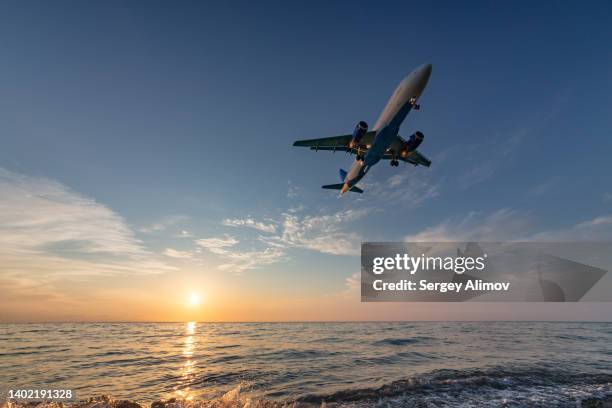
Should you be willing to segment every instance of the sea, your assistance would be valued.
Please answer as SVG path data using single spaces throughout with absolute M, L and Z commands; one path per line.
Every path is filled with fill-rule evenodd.
M 148 406 L 155 401 L 181 401 L 202 406 L 236 406 L 439 407 L 560 406 L 558 407 L 612 406 L 612 323 L 540 322 L 450 322 L 228 323 L 183 322 L 179 323 L 78 323 L 0 324 L 0 390 L 5 400 L 10 389 L 71 389 L 79 401 L 101 396 L 115 400 L 125 400 Z

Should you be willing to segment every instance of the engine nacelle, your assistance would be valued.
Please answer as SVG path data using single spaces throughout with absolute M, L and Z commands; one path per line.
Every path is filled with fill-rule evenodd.
M 364 121 L 360 121 L 356 126 L 353 132 L 352 139 L 350 143 L 350 147 L 353 148 L 359 146 L 361 140 L 368 130 L 368 124 Z
M 410 138 L 404 144 L 402 149 L 401 154 L 404 158 L 409 153 L 413 151 L 422 143 L 424 139 L 424 135 L 422 132 L 418 131 L 411 135 Z

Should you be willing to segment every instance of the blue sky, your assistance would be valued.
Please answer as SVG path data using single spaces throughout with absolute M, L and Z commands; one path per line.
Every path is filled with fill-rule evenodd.
M 161 268 L 159 273 L 186 277 L 224 273 L 227 285 L 258 287 L 273 280 L 274 286 L 258 290 L 306 297 L 343 291 L 359 267 L 358 246 L 361 241 L 397 241 L 408 237 L 438 239 L 513 239 L 537 237 L 573 239 L 610 239 L 612 235 L 611 137 L 612 75 L 610 3 L 473 2 L 469 4 L 406 2 L 265 3 L 147 2 L 18 2 L 0 4 L 0 159 L 7 221 L 1 229 L 14 251 L 23 250 L 9 221 L 15 217 L 31 218 L 35 208 L 48 209 L 52 223 L 68 218 L 67 224 L 53 224 L 60 231 L 77 231 L 62 239 L 51 236 L 29 244 L 28 252 L 96 263 L 104 254 L 137 263 L 144 258 Z M 350 133 L 359 119 L 373 124 L 396 85 L 413 67 L 432 62 L 433 74 L 421 102 L 422 110 L 411 114 L 402 127 L 402 136 L 420 129 L 426 136 L 420 150 L 434 161 L 431 168 L 379 165 L 364 179 L 365 196 L 338 198 L 335 192 L 321 191 L 320 185 L 338 182 L 338 168 L 347 168 L 352 160 L 345 155 L 291 148 L 293 140 Z M 34 203 L 27 200 L 50 187 L 67 207 L 49 206 L 49 195 Z M 93 216 L 102 216 L 100 237 L 76 227 Z M 44 272 L 49 291 L 57 291 L 67 276 Z M 18 269 L 3 272 L 6 284 L 15 282 Z M 30 229 L 27 235 L 44 237 L 49 229 Z M 63 216 L 83 209 L 82 219 Z M 31 282 L 39 282 L 41 275 L 31 272 Z M 249 267 L 237 271 L 238 262 Z

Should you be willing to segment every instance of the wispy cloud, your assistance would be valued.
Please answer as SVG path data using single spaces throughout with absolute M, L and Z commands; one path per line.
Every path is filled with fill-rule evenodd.
M 463 144 L 453 148 L 453 155 L 460 158 L 465 169 L 464 173 L 459 173 L 456 179 L 457 186 L 461 189 L 466 189 L 476 184 L 492 180 L 497 173 L 512 160 L 518 157 L 525 140 L 543 130 L 549 121 L 559 115 L 571 100 L 570 91 L 566 90 L 547 102 L 540 111 L 534 112 L 533 118 L 522 122 L 520 127 L 514 129 L 495 132 L 483 142 Z
M 512 240 L 519 237 L 523 237 L 533 229 L 530 216 L 510 209 L 501 209 L 489 214 L 484 214 L 480 212 L 471 212 L 462 217 L 456 218 L 450 218 L 434 226 L 429 227 L 418 233 L 405 237 L 405 241 L 416 242 L 441 242 L 464 241 L 472 240 L 477 241 L 497 241 Z
M 140 228 L 139 231 L 144 233 L 148 233 L 164 231 L 173 226 L 177 225 L 190 219 L 190 217 L 185 215 L 171 215 L 162 218 L 162 219 L 154 223 Z
M 227 234 L 223 235 L 225 236 L 219 237 L 205 238 L 196 240 L 195 243 L 201 247 L 213 253 L 220 255 L 225 255 L 230 253 L 230 248 L 234 246 L 240 242 L 233 237 Z
M 272 233 L 276 232 L 277 228 L 276 223 L 271 220 L 263 221 L 258 221 L 251 217 L 244 218 L 240 218 L 228 219 L 223 220 L 222 224 L 226 226 L 241 227 L 247 227 L 255 229 L 263 232 Z
M 231 271 L 239 274 L 248 270 L 256 269 L 268 265 L 273 264 L 285 259 L 285 252 L 278 248 L 270 247 L 259 251 L 234 251 L 226 253 L 224 258 L 227 262 L 218 266 L 219 269 L 224 270 Z
M 350 210 L 329 214 L 309 215 L 303 216 L 293 213 L 283 214 L 281 234 L 270 239 L 288 247 L 305 248 L 323 253 L 338 255 L 358 255 L 361 236 L 345 230 L 347 223 L 363 217 L 368 213 L 364 210 Z
M 0 270 L 6 275 L 24 274 L 29 276 L 122 274 L 127 273 L 157 273 L 174 269 L 158 260 L 156 256 L 147 250 L 134 234 L 123 218 L 106 206 L 73 191 L 57 181 L 44 178 L 32 177 L 0 169 Z
M 261 236 L 257 239 L 270 247 L 281 248 L 303 248 L 325 253 L 339 255 L 358 255 L 361 236 L 355 233 L 346 231 L 346 227 L 350 222 L 366 216 L 367 211 L 362 209 L 358 210 L 349 209 L 344 211 L 333 213 L 324 213 L 313 215 L 301 215 L 299 210 L 284 212 L 279 221 L 269 221 L 268 225 L 249 217 L 248 222 L 232 220 L 233 222 L 224 221 L 222 225 L 241 226 L 255 228 L 266 232 L 275 233 L 267 236 Z
M 356 272 L 350 276 L 345 279 L 346 287 L 348 291 L 353 292 L 358 292 L 361 288 L 361 274 L 360 272 Z
M 191 238 L 195 235 L 189 231 L 184 229 L 180 231 L 179 232 L 176 236 L 178 238 Z
M 543 241 L 607 241 L 612 240 L 612 215 L 603 215 L 576 224 L 570 227 L 536 233 L 529 237 L 530 240 Z
M 471 212 L 463 217 L 450 218 L 436 225 L 412 235 L 406 236 L 404 241 L 415 242 L 434 242 L 479 241 L 487 242 L 504 241 L 602 241 L 612 239 L 612 215 L 604 215 L 574 224 L 551 230 L 538 230 L 533 217 L 530 213 L 525 213 L 510 209 L 501 209 L 489 214 L 478 212 Z
M 293 199 L 299 197 L 300 193 L 300 189 L 296 185 L 291 182 L 293 181 L 288 181 L 288 186 L 287 197 L 291 199 Z
M 560 180 L 556 177 L 544 182 L 535 185 L 528 190 L 528 194 L 532 196 L 542 196 L 547 194 L 551 192 L 555 188 L 559 181 Z
M 288 251 L 292 249 L 306 249 L 328 254 L 341 255 L 358 255 L 361 236 L 355 233 L 345 231 L 346 224 L 365 216 L 366 210 L 349 210 L 330 214 L 302 215 L 298 209 L 283 214 L 278 221 L 267 219 L 263 221 L 259 221 L 252 217 L 244 219 L 227 219 L 223 221 L 222 225 L 234 228 L 239 227 L 252 228 L 266 233 L 251 241 L 242 242 L 231 235 L 225 234 L 221 236 L 199 239 L 194 242 L 202 248 L 221 257 L 222 261 L 218 268 L 222 270 L 229 270 L 240 273 L 249 270 L 276 263 L 286 259 Z
M 184 251 L 178 250 L 171 248 L 166 248 L 163 253 L 167 256 L 172 258 L 183 259 L 188 259 L 193 258 L 193 253 L 189 251 Z
M 220 237 L 214 237 L 195 240 L 196 244 L 212 253 L 222 257 L 222 263 L 217 267 L 221 270 L 231 271 L 237 273 L 241 273 L 248 270 L 254 269 L 277 262 L 284 258 L 284 251 L 279 248 L 272 247 L 264 248 L 260 250 L 245 249 L 237 246 L 238 240 L 226 234 Z
M 382 197 L 391 202 L 399 202 L 403 205 L 409 204 L 413 208 L 417 207 L 425 202 L 438 196 L 440 192 L 440 185 L 438 181 L 434 181 L 430 174 L 417 174 L 406 171 L 404 171 L 390 177 L 386 183 L 380 183 L 375 186 L 371 194 L 375 197 Z
M 466 170 L 458 175 L 456 179 L 457 186 L 462 189 L 466 189 L 476 184 L 491 180 L 498 171 L 518 152 L 522 142 L 525 137 L 532 132 L 532 129 L 526 128 L 514 130 L 514 133 L 499 135 L 491 138 L 485 143 L 471 144 L 464 146 L 457 146 L 453 155 L 461 159 Z

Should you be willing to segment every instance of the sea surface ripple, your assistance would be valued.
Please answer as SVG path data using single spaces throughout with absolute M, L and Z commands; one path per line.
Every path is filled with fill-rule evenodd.
M 612 323 L 500 322 L 422 322 L 418 323 L 370 322 L 366 323 L 90 323 L 0 324 L 0 370 L 3 389 L 74 389 L 78 398 L 106 395 L 147 404 L 160 399 L 176 398 L 189 401 L 218 399 L 231 390 L 240 389 L 241 396 L 274 402 L 297 402 L 316 405 L 324 403 L 346 406 L 411 406 L 416 405 L 535 406 L 539 405 L 574 406 L 588 399 L 610 399 L 612 395 Z

